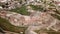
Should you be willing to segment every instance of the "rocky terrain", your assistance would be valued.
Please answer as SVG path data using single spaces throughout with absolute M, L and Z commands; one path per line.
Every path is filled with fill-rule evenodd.
M 59 1 L 55 0 L 7 0 L 9 1 L 5 0 L 0 0 L 0 27 L 2 28 L 1 32 L 3 30 L 4 33 L 3 34 L 60 34 L 60 1 L 58 0 Z M 10 33 L 8 33 L 8 32 L 9 32 Z

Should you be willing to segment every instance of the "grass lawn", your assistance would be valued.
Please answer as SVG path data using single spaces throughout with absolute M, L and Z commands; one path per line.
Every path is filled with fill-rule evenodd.
M 28 28 L 26 27 L 21 27 L 15 26 L 9 23 L 9 21 L 0 17 L 0 27 L 4 30 L 14 32 L 18 32 L 16 33 L 22 32 L 26 32 L 24 31 Z
M 10 11 L 19 13 L 20 14 L 25 15 L 29 15 L 31 14 L 27 11 L 26 6 L 22 6 L 22 7 L 10 10 Z

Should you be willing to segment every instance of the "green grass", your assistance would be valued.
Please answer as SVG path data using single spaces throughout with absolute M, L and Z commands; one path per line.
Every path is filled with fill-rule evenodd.
M 35 5 L 30 5 L 30 6 L 33 10 L 37 10 L 42 11 L 43 9 L 43 7 Z
M 4 30 L 13 32 L 17 32 L 17 33 L 21 32 L 25 32 L 25 31 L 27 28 L 28 27 L 24 27 L 20 26 L 22 27 L 15 26 L 9 23 L 9 21 L 0 17 L 0 27 Z
M 22 7 L 10 10 L 10 11 L 19 13 L 20 14 L 25 15 L 29 15 L 31 14 L 27 11 L 26 6 L 22 6 Z

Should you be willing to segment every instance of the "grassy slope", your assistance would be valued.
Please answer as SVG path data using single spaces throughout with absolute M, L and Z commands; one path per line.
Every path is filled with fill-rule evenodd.
M 25 15 L 29 15 L 31 13 L 27 12 L 26 6 L 22 6 L 22 7 L 10 10 L 10 11 L 19 13 L 20 14 Z
M 28 27 L 20 27 L 11 25 L 8 20 L 4 19 L 0 17 L 0 27 L 4 30 L 13 32 L 17 32 L 18 33 L 22 31 L 24 32 L 27 28 Z

